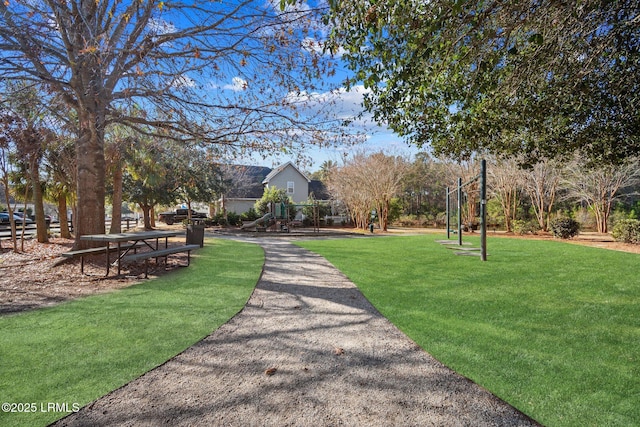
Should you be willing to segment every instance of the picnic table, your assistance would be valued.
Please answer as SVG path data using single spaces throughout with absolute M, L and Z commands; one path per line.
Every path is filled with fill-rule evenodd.
M 173 231 L 151 230 L 151 231 L 105 234 L 84 235 L 80 237 L 81 240 L 107 243 L 104 248 L 106 255 L 106 275 L 108 276 L 111 263 L 110 258 L 110 251 L 115 248 L 109 245 L 116 244 L 117 259 L 113 263 L 117 262 L 118 272 L 119 276 L 121 273 L 121 262 L 131 251 L 135 251 L 141 247 L 146 247 L 150 249 L 145 256 L 150 257 L 166 256 L 167 254 L 188 250 L 187 246 L 176 248 L 173 252 L 169 252 L 168 241 L 169 237 L 175 237 L 181 233 L 177 231 Z M 164 252 L 160 252 L 160 240 L 164 238 Z

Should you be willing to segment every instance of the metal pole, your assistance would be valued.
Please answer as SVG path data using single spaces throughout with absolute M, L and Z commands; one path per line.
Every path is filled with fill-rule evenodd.
M 458 211 L 457 215 L 458 225 L 458 243 L 461 247 L 462 243 L 462 211 L 461 213 L 462 205 L 462 178 L 458 178 L 457 199 L 457 205 Z
M 450 200 L 449 187 L 446 187 L 446 230 L 447 240 L 451 239 L 450 238 Z
M 481 204 L 480 208 L 481 220 L 481 261 L 487 261 L 486 234 L 487 223 L 486 206 L 486 199 L 487 195 L 486 190 L 486 160 L 482 158 L 481 165 L 481 174 L 480 178 L 481 194 Z

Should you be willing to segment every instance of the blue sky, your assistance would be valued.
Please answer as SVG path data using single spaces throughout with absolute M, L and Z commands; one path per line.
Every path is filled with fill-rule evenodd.
M 151 58 L 136 64 L 136 69 L 128 72 L 129 77 L 122 78 L 119 88 L 147 86 L 150 90 L 160 89 L 173 90 L 179 99 L 195 99 L 206 105 L 253 106 L 253 97 L 270 96 L 264 105 L 284 105 L 292 97 L 308 96 L 309 103 L 304 108 L 311 112 L 315 109 L 330 109 L 340 121 L 357 116 L 362 110 L 363 97 L 366 91 L 362 85 L 355 85 L 349 93 L 341 85 L 351 74 L 343 67 L 338 69 L 335 75 L 323 79 L 319 89 L 300 88 L 300 93 L 293 95 L 273 88 L 272 75 L 266 75 L 260 61 L 245 66 L 243 53 L 238 51 L 234 53 L 226 53 L 209 68 L 202 71 L 190 57 L 178 57 L 173 61 L 166 61 L 157 66 Z M 352 129 L 367 135 L 360 147 L 309 149 L 304 155 L 308 162 L 300 166 L 308 170 L 316 170 L 325 160 L 340 160 L 347 154 L 360 150 L 377 151 L 384 150 L 393 154 L 406 154 L 418 151 L 405 145 L 401 139 L 383 126 L 377 126 L 368 113 L 351 124 Z M 201 25 L 224 15 L 241 3 L 234 0 L 223 0 L 219 2 L 207 2 L 195 7 L 185 2 L 185 9 L 158 6 L 154 17 L 148 25 L 148 30 L 154 37 L 167 33 L 174 33 L 182 27 L 196 24 Z M 280 0 L 247 0 L 248 9 L 232 14 L 228 26 L 210 33 L 223 35 L 222 43 L 233 43 L 235 39 L 242 40 L 247 28 L 242 25 L 244 15 L 251 17 L 254 10 L 267 10 L 278 18 Z M 201 115 L 195 107 L 186 111 L 180 110 L 188 118 L 208 120 L 210 125 L 223 127 L 223 132 L 233 128 L 244 118 L 236 112 L 242 108 L 221 109 L 212 114 Z M 329 29 L 318 22 L 309 33 L 300 31 L 302 43 L 288 45 L 285 53 L 301 53 L 318 52 Z M 255 153 L 248 158 L 228 160 L 268 166 L 288 161 L 297 161 L 295 153 L 274 156 Z M 27 10 L 31 6 L 43 12 L 31 18 L 33 26 L 39 23 L 33 20 L 39 20 L 44 28 L 49 19 L 48 8 L 44 3 L 12 2 L 10 7 Z M 185 38 L 164 43 L 159 46 L 168 53 L 185 51 L 193 48 L 190 40 Z M 132 101 L 141 108 L 153 112 L 156 107 L 145 98 L 123 98 L 119 100 L 126 109 Z M 295 34 L 299 24 L 296 19 L 283 19 L 282 27 L 278 25 L 266 27 L 271 31 L 283 29 Z M 295 17 L 299 10 L 303 15 L 309 8 L 308 4 L 318 3 L 326 0 L 302 0 L 294 7 L 291 17 Z M 287 127 L 265 127 L 264 135 L 276 134 L 282 138 L 289 137 Z M 54 74 L 66 68 L 59 66 L 57 57 L 44 58 Z M 55 29 L 51 28 L 52 35 L 46 42 L 60 49 L 62 40 L 55 36 Z M 168 101 L 160 107 L 172 106 L 179 110 L 185 103 Z M 131 2 L 122 2 L 118 13 L 122 12 Z M 326 135 L 339 128 L 333 125 Z M 177 76 L 169 80 L 165 79 L 166 75 Z M 126 21 L 133 27 L 134 19 Z M 340 62 L 339 53 L 333 60 Z M 146 75 L 144 81 L 136 76 Z M 253 49 L 259 45 L 255 44 L 248 46 Z M 128 91 L 119 89 L 120 94 Z M 250 80 L 256 74 L 256 80 Z
M 313 148 L 308 150 L 304 156 L 307 161 L 302 168 L 312 172 L 319 169 L 320 165 L 325 161 L 330 160 L 341 162 L 344 156 L 348 156 L 360 150 L 371 152 L 383 151 L 389 154 L 411 156 L 423 150 L 414 146 L 410 146 L 401 138 L 385 126 L 376 124 L 371 115 L 365 112 L 362 118 L 351 123 L 350 127 L 366 134 L 366 140 L 358 145 L 333 148 Z M 343 116 L 354 116 L 363 110 L 362 103 L 363 86 L 355 86 L 351 92 L 342 91 L 337 95 L 336 108 L 342 110 Z M 254 164 L 272 167 L 288 161 L 296 161 L 295 156 L 282 154 L 264 157 L 257 153 L 239 161 L 244 161 Z
M 344 88 L 343 82 L 352 77 L 352 73 L 342 64 L 340 51 L 331 58 L 321 50 L 330 29 L 320 22 L 309 24 L 313 31 L 304 31 L 297 27 L 298 21 L 291 17 L 306 15 L 311 5 L 325 0 L 302 0 L 294 6 L 288 6 L 283 15 L 287 15 L 282 21 L 282 28 L 278 25 L 266 31 L 287 30 L 294 34 L 299 34 L 301 42 L 298 46 L 289 45 L 303 55 L 322 54 L 326 59 L 338 64 L 334 74 L 330 76 L 323 76 L 316 89 L 300 87 L 298 93 L 283 93 L 270 85 L 269 79 L 261 80 L 264 75 L 258 64 L 257 72 L 258 80 L 252 80 L 252 64 L 221 74 L 216 81 L 210 80 L 206 85 L 202 86 L 203 90 L 234 102 L 234 97 L 262 93 L 278 94 L 284 103 L 291 103 L 302 107 L 296 108 L 296 112 L 314 117 L 316 112 L 330 109 L 337 119 L 342 121 L 358 116 L 363 110 L 362 103 L 366 91 L 363 85 L 354 85 L 348 93 Z M 291 160 L 308 171 L 316 171 L 325 160 L 341 161 L 345 155 L 364 150 L 373 152 L 383 150 L 391 154 L 404 154 L 409 155 L 418 151 L 415 147 L 411 148 L 396 135 L 385 127 L 374 123 L 371 114 L 365 114 L 350 124 L 351 130 L 366 135 L 363 142 L 357 146 L 330 148 L 308 148 L 304 153 L 283 153 L 276 149 L 272 150 L 274 154 L 259 152 L 250 153 L 243 157 L 237 157 L 237 153 L 228 160 L 237 163 L 252 164 L 271 167 Z M 258 9 L 266 8 L 276 16 L 280 16 L 280 0 L 255 0 L 254 6 Z M 188 75 L 178 82 L 182 85 L 196 87 L 198 76 Z M 222 1 L 219 6 L 223 9 L 234 3 Z
M 391 154 L 411 155 L 421 150 L 414 147 L 410 147 L 398 136 L 384 126 L 375 123 L 371 114 L 364 113 L 362 117 L 353 121 L 350 126 L 351 130 L 362 133 L 366 135 L 365 141 L 356 146 L 332 148 L 312 148 L 303 154 L 302 158 L 307 161 L 299 166 L 309 171 L 317 170 L 322 163 L 327 160 L 341 161 L 344 156 L 360 150 L 372 151 L 378 151 L 382 150 Z M 342 83 L 354 75 L 341 64 L 336 70 L 335 76 L 325 77 L 326 87 L 334 90 L 323 92 L 306 92 L 305 88 L 301 88 L 303 93 L 297 97 L 307 99 L 309 110 L 326 108 L 329 104 L 333 113 L 341 120 L 349 119 L 357 116 L 364 111 L 362 105 L 364 96 L 367 91 L 363 85 L 354 85 L 351 90 L 347 92 Z M 261 154 L 256 153 L 248 158 L 238 160 L 270 167 L 289 161 L 297 161 L 295 154 L 279 154 L 265 157 Z M 322 45 L 322 40 L 306 38 L 301 48 L 321 53 Z M 296 10 L 301 10 L 307 7 L 306 3 L 302 3 L 295 6 Z M 279 1 L 269 0 L 274 8 L 278 7 Z M 341 54 L 339 53 L 332 58 L 340 63 Z

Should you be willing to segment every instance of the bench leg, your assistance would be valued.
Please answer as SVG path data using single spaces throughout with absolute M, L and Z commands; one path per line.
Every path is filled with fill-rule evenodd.
M 84 274 L 84 256 L 81 256 L 81 274 Z

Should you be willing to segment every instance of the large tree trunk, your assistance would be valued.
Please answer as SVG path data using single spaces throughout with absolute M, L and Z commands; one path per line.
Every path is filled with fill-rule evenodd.
M 2 182 L 4 190 L 4 194 L 7 205 L 7 211 L 9 216 L 11 235 L 11 240 L 13 247 L 14 252 L 18 252 L 16 234 L 16 226 L 15 222 L 13 218 L 13 210 L 10 204 L 10 190 L 8 176 L 4 173 L 2 177 Z
M 141 205 L 139 205 L 143 212 L 144 229 L 147 230 L 152 230 L 153 228 L 151 224 L 151 212 L 153 207 L 152 206 L 140 204 Z
M 122 211 L 123 185 L 123 172 L 121 167 L 114 167 L 113 177 L 112 216 L 109 233 L 114 234 L 121 233 Z
M 154 229 L 156 227 L 155 216 L 156 218 L 155 212 L 155 208 L 152 206 L 150 210 L 150 223 L 151 229 Z M 146 226 L 145 227 L 146 229 Z
M 48 243 L 48 232 L 45 219 L 42 189 L 38 171 L 38 167 L 37 163 L 32 161 L 30 164 L 30 175 L 32 183 L 34 200 L 35 216 L 37 230 L 37 241 L 41 243 Z
M 388 231 L 389 220 L 388 215 L 389 217 L 390 207 L 390 201 L 386 199 L 383 214 L 383 231 L 386 232 Z
M 62 238 L 70 239 L 71 237 L 68 220 L 67 209 L 67 196 L 64 191 L 58 194 L 58 210 L 59 214 L 60 234 Z
M 596 217 L 597 229 L 598 233 L 606 234 L 608 231 L 608 221 L 610 210 L 610 206 L 605 202 L 600 206 L 600 211 L 596 212 Z
M 43 199 L 41 183 L 40 184 L 39 180 L 34 181 L 34 194 L 35 216 L 37 231 L 37 238 L 38 242 L 43 243 L 48 243 L 48 231 L 45 217 Z
M 105 166 L 104 143 L 104 116 L 99 114 L 83 112 L 81 108 L 79 112 L 80 124 L 80 136 L 76 143 L 77 173 L 77 214 L 75 220 L 74 229 L 76 237 L 74 249 L 90 247 L 90 242 L 80 240 L 81 236 L 91 234 L 105 234 Z

